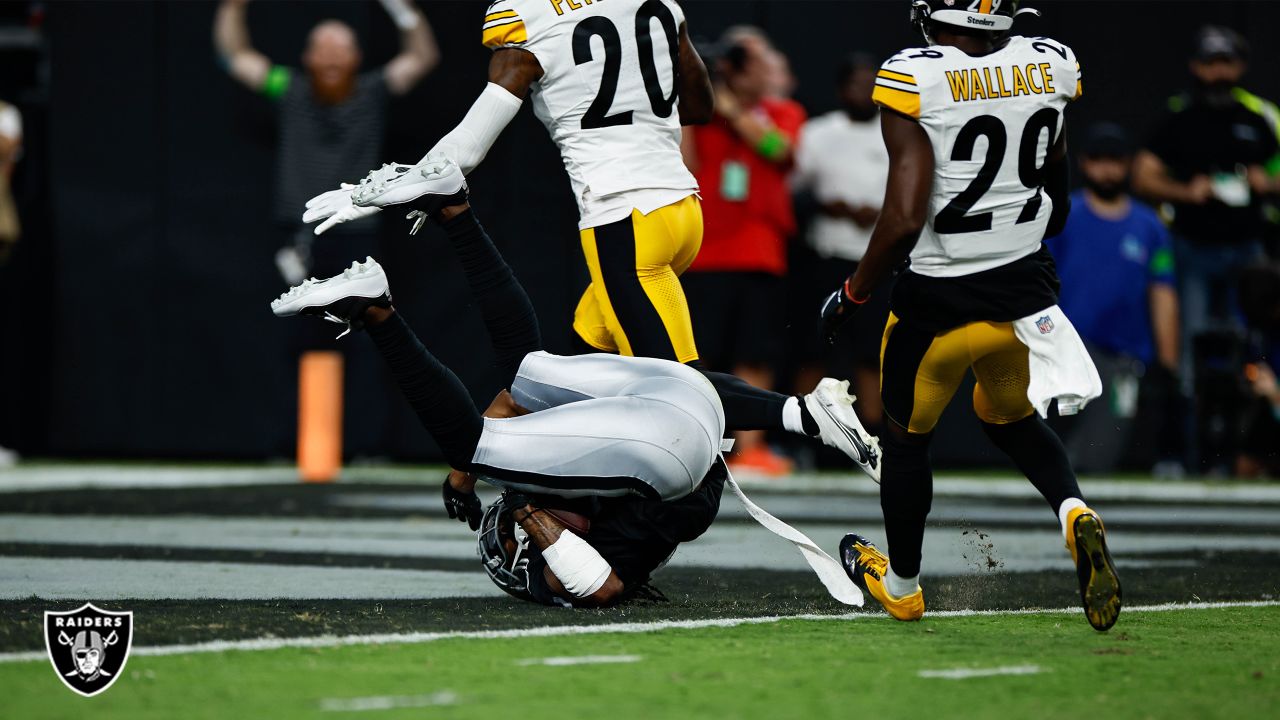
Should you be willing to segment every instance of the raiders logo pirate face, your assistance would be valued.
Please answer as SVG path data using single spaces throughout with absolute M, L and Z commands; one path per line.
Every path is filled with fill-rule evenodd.
M 51 662 L 59 677 L 68 688 L 81 695 L 91 697 L 104 691 L 116 681 L 127 660 L 132 640 L 132 612 L 109 612 L 86 603 L 82 608 L 67 612 L 45 612 L 45 639 Z

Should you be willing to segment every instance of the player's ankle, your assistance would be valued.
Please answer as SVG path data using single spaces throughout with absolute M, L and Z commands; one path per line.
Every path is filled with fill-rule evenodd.
M 376 326 L 380 325 L 394 315 L 395 311 L 393 307 L 384 308 L 376 306 L 371 306 L 366 308 L 363 314 L 363 318 L 365 326 Z
M 820 435 L 820 429 L 816 421 L 808 410 L 802 398 L 797 396 L 791 396 L 785 402 L 783 408 L 783 425 L 785 430 L 796 434 L 800 434 L 810 437 L 816 437 Z
M 440 222 L 447 222 L 471 209 L 469 203 L 465 201 L 460 204 L 441 208 L 438 214 L 438 218 Z
M 897 574 L 890 566 L 885 574 L 884 581 L 885 588 L 894 599 L 900 599 L 916 593 L 920 590 L 918 574 L 910 577 L 904 577 Z

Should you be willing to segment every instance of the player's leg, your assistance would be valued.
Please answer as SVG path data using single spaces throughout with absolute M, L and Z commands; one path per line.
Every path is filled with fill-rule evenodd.
M 537 317 L 528 295 L 487 234 L 468 204 L 464 203 L 442 209 L 438 217 L 439 223 L 455 250 L 489 334 L 497 363 L 503 374 L 503 387 L 508 386 L 526 355 L 542 348 Z
M 688 362 L 698 359 L 687 302 L 673 265 L 687 246 L 693 246 L 695 252 L 701 241 L 700 211 L 695 197 L 691 196 L 679 202 L 644 215 L 638 211 L 622 220 L 582 231 L 582 244 L 591 277 L 591 286 L 613 343 L 599 343 L 586 319 L 575 318 L 575 330 L 594 346 L 613 344 L 621 354 Z
M 716 414 L 715 424 L 723 426 L 725 422 L 721 402 L 715 388 L 702 373 L 686 365 L 658 359 L 626 357 L 601 353 L 573 356 L 557 356 L 543 351 L 528 354 L 521 365 L 511 386 L 511 392 L 519 406 L 536 411 L 589 399 L 625 395 L 639 382 L 649 378 L 662 377 L 679 379 L 701 396 L 701 402 Z
M 365 328 L 388 364 L 394 378 L 425 427 L 454 467 L 467 469 L 479 443 L 483 428 L 481 417 L 465 387 L 455 374 L 428 351 L 391 305 L 391 296 L 385 273 L 379 264 L 370 258 L 364 263 L 357 263 L 336 277 L 316 282 L 308 281 L 284 294 L 271 304 L 275 314 L 282 317 L 300 314 L 316 315 L 346 325 L 351 329 Z
M 935 424 L 968 370 L 970 358 L 963 328 L 936 334 L 900 321 L 892 313 L 885 329 L 882 356 L 882 395 L 886 417 L 886 429 L 881 438 L 883 461 L 880 491 L 889 553 L 887 557 L 865 539 L 856 535 L 847 535 L 841 546 L 841 556 L 851 577 L 878 599 L 894 617 L 903 620 L 918 620 L 924 612 L 923 594 L 918 585 L 925 525 L 931 508 L 933 479 L 929 459 L 929 446 Z
M 655 500 L 676 500 L 694 491 L 718 455 L 723 424 L 717 425 L 705 398 L 682 381 L 660 376 L 648 378 L 635 386 L 635 395 L 588 399 L 513 418 L 484 420 L 484 431 L 470 469 L 484 474 L 502 488 L 529 493 L 565 497 L 638 495 Z
M 1084 607 L 1090 623 L 1100 631 L 1114 624 L 1121 606 L 1120 583 L 1107 548 L 1101 517 L 1087 507 L 1063 443 L 1033 409 L 1026 394 L 1030 378 L 1027 348 L 1019 342 L 1009 323 L 982 323 L 971 326 L 971 341 L 974 352 L 973 370 L 977 379 L 973 401 L 985 433 L 999 449 L 1007 455 L 1043 496 L 1057 515 L 1077 570 Z

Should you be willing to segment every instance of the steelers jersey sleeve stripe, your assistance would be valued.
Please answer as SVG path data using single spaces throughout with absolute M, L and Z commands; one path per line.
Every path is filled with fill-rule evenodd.
M 894 80 L 890 80 L 882 78 L 878 78 L 875 82 L 876 86 L 916 94 L 920 93 L 917 85 Z
M 1082 85 L 1081 69 L 1078 61 L 1076 64 L 1076 88 L 1072 99 L 1075 100 L 1080 98 L 1083 92 Z
M 904 73 L 897 72 L 885 69 L 880 69 L 877 75 L 878 78 L 897 81 L 910 85 L 917 85 L 914 76 Z
M 494 21 L 511 18 L 518 18 L 518 14 L 513 10 L 504 11 L 493 13 L 485 16 L 485 23 L 487 24 Z
M 528 41 L 528 34 L 524 21 L 516 16 L 511 18 L 501 19 L 485 25 L 483 29 L 482 40 L 484 45 L 492 49 L 515 45 L 520 45 Z
M 920 118 L 920 96 L 918 92 L 883 85 L 878 81 L 872 95 L 873 101 L 879 105 L 916 119 Z

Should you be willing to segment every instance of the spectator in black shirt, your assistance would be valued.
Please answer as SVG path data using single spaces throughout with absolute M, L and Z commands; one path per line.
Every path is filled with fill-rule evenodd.
M 1246 69 L 1248 49 L 1245 40 L 1230 29 L 1208 25 L 1199 32 L 1190 68 L 1195 83 L 1190 91 L 1174 99 L 1134 163 L 1134 190 L 1152 200 L 1171 205 L 1184 328 L 1184 367 L 1193 368 L 1189 350 L 1195 335 L 1207 329 L 1215 320 L 1229 322 L 1232 314 L 1232 286 L 1239 269 L 1261 257 L 1262 200 L 1280 189 L 1263 168 L 1280 153 L 1276 138 L 1264 118 L 1241 103 L 1233 91 Z
M 276 63 L 252 47 L 246 17 L 246 0 L 223 0 L 215 18 L 214 43 L 231 77 L 276 103 L 280 137 L 277 155 L 277 191 L 275 217 L 287 239 L 276 260 L 284 280 L 295 285 L 312 273 L 322 277 L 340 272 L 347 260 L 372 252 L 370 228 L 348 230 L 365 237 L 367 247 L 353 242 L 351 237 L 324 240 L 338 251 L 312 246 L 313 234 L 300 222 L 306 200 L 341 183 L 357 180 L 371 167 L 378 165 L 390 96 L 407 94 L 439 61 L 439 52 L 430 25 L 410 0 L 380 0 L 401 33 L 401 52 L 384 66 L 361 72 L 362 52 L 353 28 L 337 20 L 325 20 L 311 29 L 302 61 L 304 72 Z

